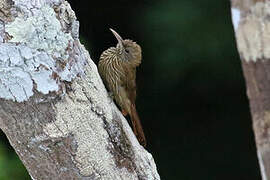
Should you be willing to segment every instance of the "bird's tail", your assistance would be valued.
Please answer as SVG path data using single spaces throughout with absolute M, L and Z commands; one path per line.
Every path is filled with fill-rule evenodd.
M 135 105 L 133 103 L 131 106 L 131 113 L 130 115 L 133 127 L 134 134 L 135 134 L 137 138 L 141 145 L 146 146 L 146 140 L 142 126 L 137 112 L 136 109 Z

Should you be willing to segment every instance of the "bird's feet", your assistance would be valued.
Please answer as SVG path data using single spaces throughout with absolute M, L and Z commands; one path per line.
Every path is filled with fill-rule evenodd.
M 122 112 L 123 116 L 127 116 L 128 113 L 123 109 L 122 108 Z

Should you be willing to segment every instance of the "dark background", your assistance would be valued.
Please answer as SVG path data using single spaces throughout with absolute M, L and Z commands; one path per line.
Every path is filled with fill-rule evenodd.
M 229 1 L 206 0 L 202 1 L 194 0 L 145 0 L 129 1 L 125 0 L 115 1 L 101 0 L 95 1 L 69 0 L 80 22 L 80 33 L 82 43 L 87 47 L 93 60 L 97 63 L 101 52 L 111 46 L 115 46 L 117 41 L 108 28 L 113 28 L 124 38 L 129 38 L 138 42 L 143 50 L 143 62 L 138 69 L 137 78 L 138 89 L 137 108 L 143 124 L 148 142 L 147 150 L 151 152 L 154 158 L 162 180 L 192 180 L 196 179 L 203 180 L 256 180 L 261 178 L 257 160 L 252 125 L 240 61 L 236 47 L 230 13 L 230 5 Z M 0 147 L 0 179 L 13 180 L 30 179 L 23 167 L 2 133 Z

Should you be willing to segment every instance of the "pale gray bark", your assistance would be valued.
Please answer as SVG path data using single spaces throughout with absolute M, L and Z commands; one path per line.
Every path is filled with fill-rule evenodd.
M 256 143 L 257 149 L 257 153 L 261 171 L 262 179 L 265 180 L 270 180 L 270 59 L 270 1 L 258 0 L 231 0 L 232 4 L 232 17 L 237 43 L 238 50 L 241 60 L 247 88 L 247 93 L 249 100 Z
M 153 180 L 160 179 L 153 158 L 138 142 L 127 122 L 108 95 L 96 68 L 84 46 L 80 44 L 78 37 L 78 30 L 79 24 L 74 13 L 67 2 L 63 0 L 0 0 L 0 127 L 4 132 L 33 179 L 70 179 L 113 180 L 128 179 Z

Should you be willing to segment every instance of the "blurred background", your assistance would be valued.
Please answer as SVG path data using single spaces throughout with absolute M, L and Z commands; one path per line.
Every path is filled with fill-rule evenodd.
M 115 1 L 101 0 L 95 1 L 69 0 L 80 22 L 80 32 L 81 42 L 87 47 L 93 60 L 97 64 L 100 54 L 107 48 L 116 45 L 117 41 L 108 28 L 113 28 L 124 38 L 131 38 L 140 44 L 143 50 L 143 62 L 138 69 L 137 76 L 138 95 L 137 100 L 137 107 L 146 135 L 148 142 L 147 150 L 152 153 L 162 180 L 192 180 L 196 179 L 203 180 L 257 180 L 261 179 L 256 153 L 252 124 L 240 61 L 236 47 L 230 13 L 230 3 L 226 0 L 219 1 L 213 0 L 141 0 L 133 1 L 121 0 Z M 2 132 L 0 139 L 0 180 L 14 180 L 31 179 Z

